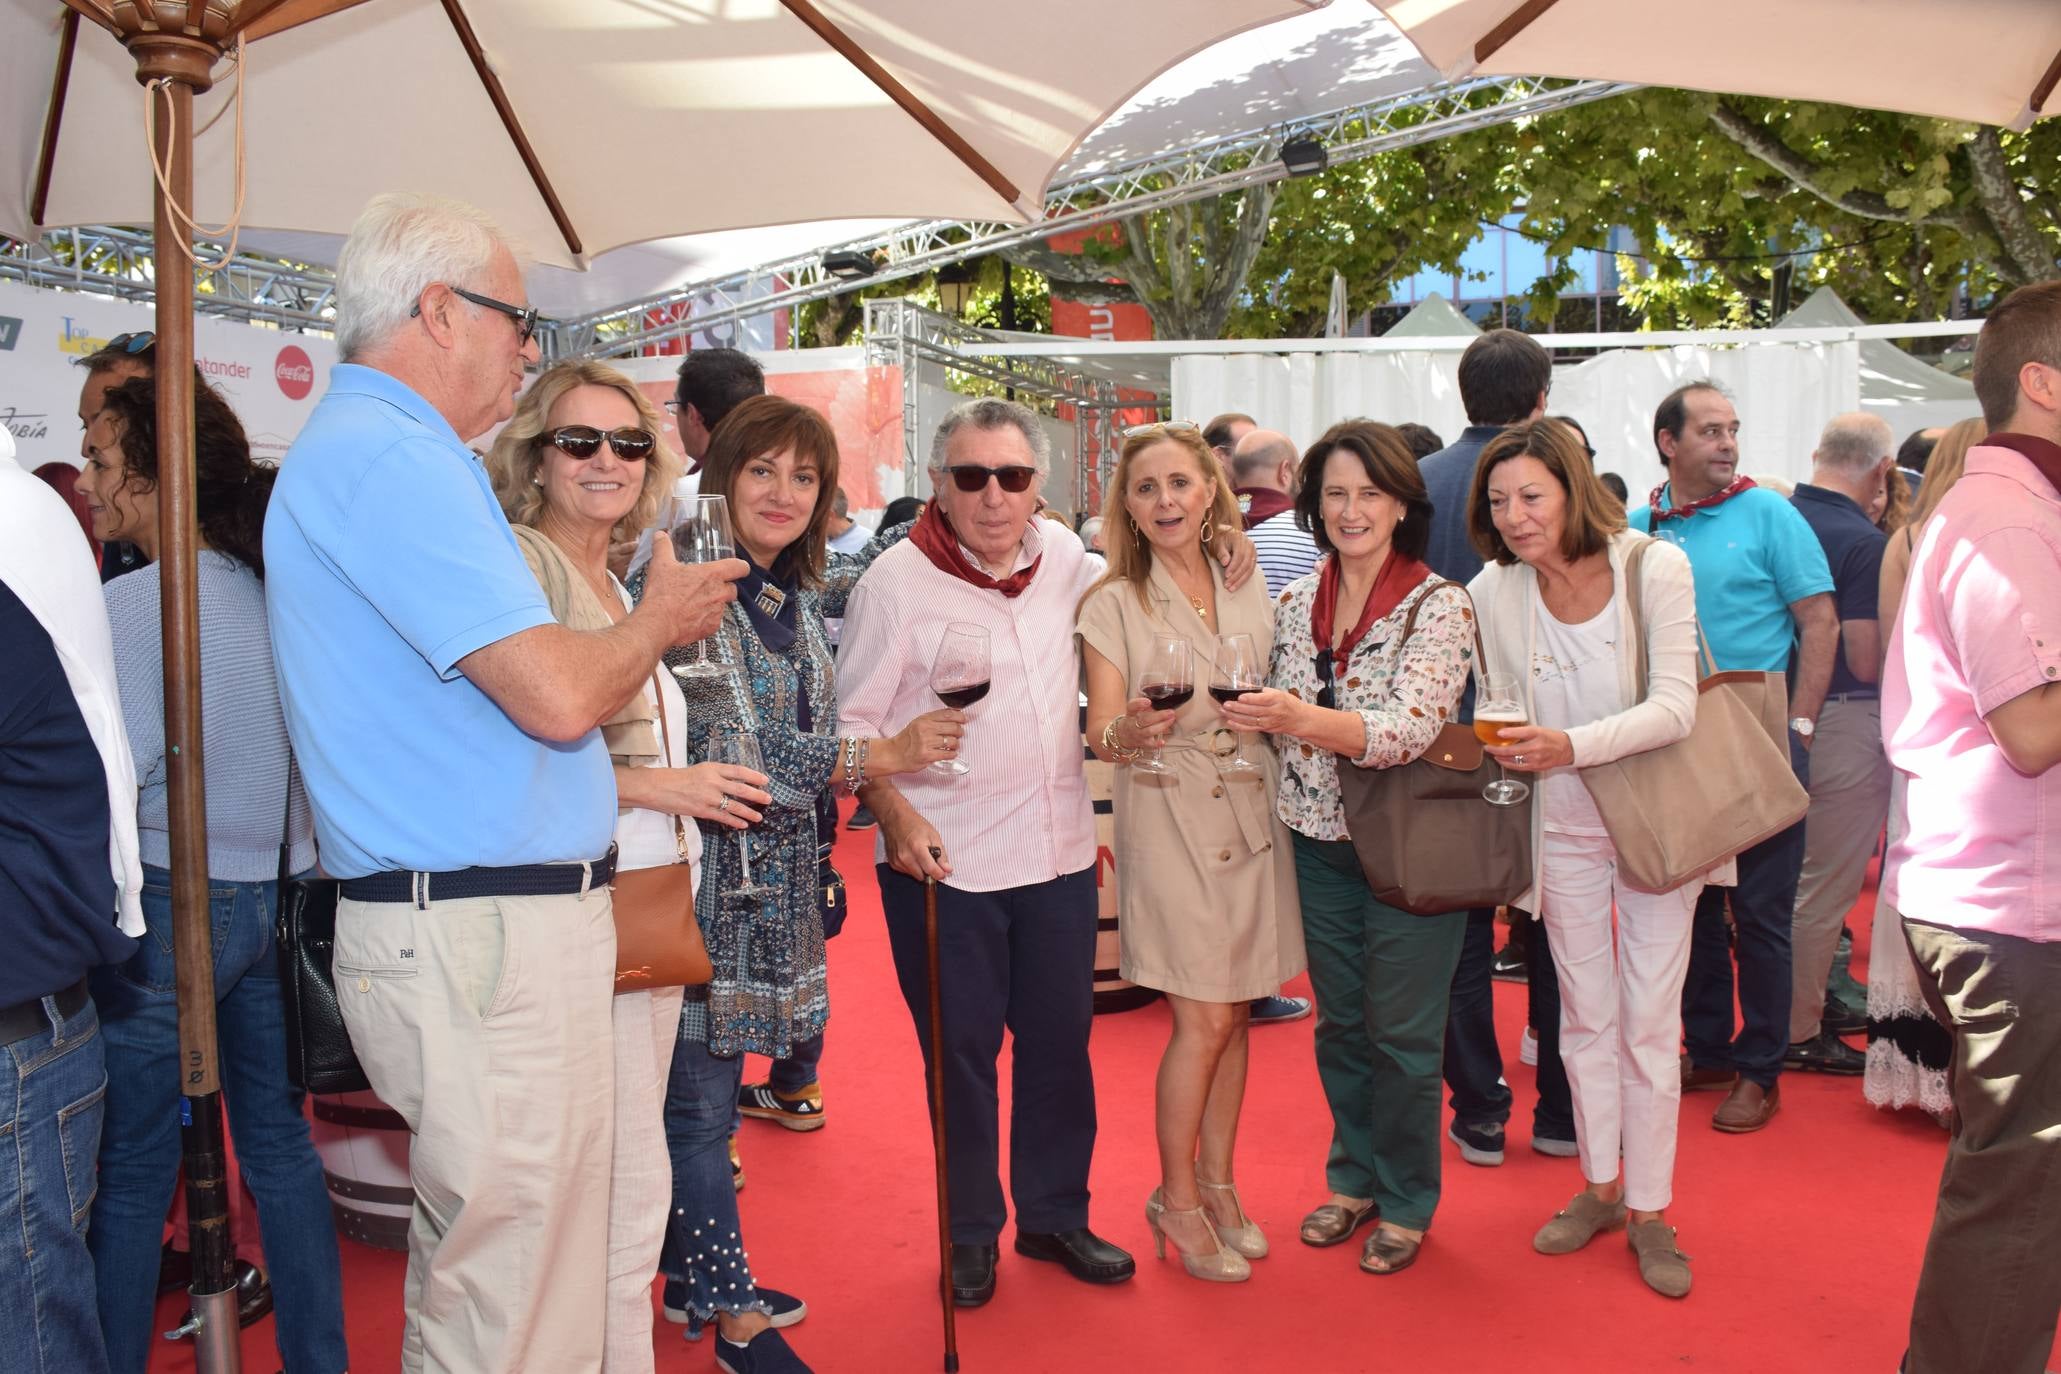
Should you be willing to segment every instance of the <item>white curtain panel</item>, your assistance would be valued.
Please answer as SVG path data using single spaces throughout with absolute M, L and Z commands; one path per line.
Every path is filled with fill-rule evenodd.
M 1620 472 L 1637 498 L 1664 478 L 1651 438 L 1654 409 L 1670 390 L 1687 381 L 1709 377 L 1730 393 L 1741 417 L 1742 470 L 1794 483 L 1809 478 L 1811 453 L 1827 419 L 1860 406 L 1858 346 L 1844 343 L 1772 343 L 1722 349 L 1691 345 L 1659 349 L 1619 349 L 1555 370 L 1548 413 L 1573 416 L 1589 434 L 1599 470 Z M 1331 353 L 1198 355 L 1178 356 L 1173 363 L 1173 414 L 1202 423 L 1225 410 L 1252 414 L 1262 427 L 1280 429 L 1305 448 L 1337 420 L 1361 416 L 1392 424 L 1419 421 L 1452 441 L 1467 424 L 1457 389 L 1458 351 L 1365 352 L 1341 351 Z

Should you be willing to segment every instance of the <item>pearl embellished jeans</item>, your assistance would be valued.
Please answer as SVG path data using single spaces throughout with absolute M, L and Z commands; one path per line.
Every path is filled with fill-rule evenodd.
M 665 1102 L 665 1130 L 672 1167 L 672 1209 L 661 1264 L 664 1274 L 687 1282 L 687 1308 L 705 1320 L 716 1314 L 770 1310 L 756 1292 L 744 1247 L 727 1146 L 739 1096 L 743 1057 L 718 1058 L 703 1042 L 681 1038 L 674 1051 Z

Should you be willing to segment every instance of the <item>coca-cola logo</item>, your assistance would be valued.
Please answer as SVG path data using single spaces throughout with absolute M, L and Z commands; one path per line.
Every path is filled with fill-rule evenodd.
M 288 345 L 281 349 L 275 361 L 275 380 L 285 396 L 297 401 L 310 395 L 314 380 L 314 370 L 309 356 L 298 346 Z

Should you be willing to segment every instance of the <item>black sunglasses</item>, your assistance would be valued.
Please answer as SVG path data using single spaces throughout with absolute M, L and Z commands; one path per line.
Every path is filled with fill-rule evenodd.
M 1038 472 L 1034 467 L 1018 465 L 990 467 L 974 464 L 951 465 L 945 469 L 960 492 L 971 493 L 984 491 L 991 477 L 998 482 L 1004 492 L 1015 494 L 1025 492 Z
M 626 427 L 606 432 L 585 424 L 560 427 L 541 436 L 544 440 L 575 459 L 587 460 L 597 454 L 604 439 L 618 458 L 628 462 L 641 462 L 651 454 L 656 444 L 655 436 L 644 428 Z
M 540 312 L 534 307 L 521 307 L 446 283 L 448 289 L 455 295 L 475 305 L 502 313 L 515 321 L 519 329 L 521 343 L 527 345 L 535 335 Z M 420 300 L 411 308 L 410 317 L 421 315 Z
M 119 352 L 132 356 L 140 355 L 154 346 L 156 335 L 151 331 L 140 331 L 121 334 L 109 340 L 103 347 L 102 352 Z

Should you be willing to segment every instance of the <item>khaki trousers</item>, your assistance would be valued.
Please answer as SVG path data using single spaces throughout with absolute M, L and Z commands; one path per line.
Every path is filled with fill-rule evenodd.
M 1820 1033 L 1827 984 L 1843 922 L 1859 894 L 1888 813 L 1891 773 L 1882 740 L 1878 700 L 1828 700 L 1820 715 L 1809 766 L 1811 805 L 1805 821 L 1804 856 L 1792 918 L 1792 1001 L 1789 1035 L 1791 1044 L 1814 1039 Z
M 672 987 L 622 993 L 613 997 L 615 1089 L 615 1125 L 609 1199 L 606 1333 L 603 1374 L 652 1374 L 655 1362 L 651 1290 L 665 1236 L 672 1192 L 671 1164 L 663 1121 L 663 1107 L 679 1028 L 684 989 Z
M 343 1017 L 372 1087 L 412 1130 L 410 1172 L 416 1198 L 410 1233 L 402 1368 L 410 1374 L 591 1374 L 602 1365 L 614 1111 L 612 1028 L 614 937 L 610 893 L 604 887 L 582 895 L 432 901 L 428 904 L 340 902 L 333 965 Z
M 1913 1307 L 1906 1374 L 2042 1374 L 2061 1319 L 2061 945 L 1930 925 L 1906 917 L 1904 926 L 1925 998 L 1954 1037 L 1948 1073 L 1955 1117 L 1935 1212 Z

